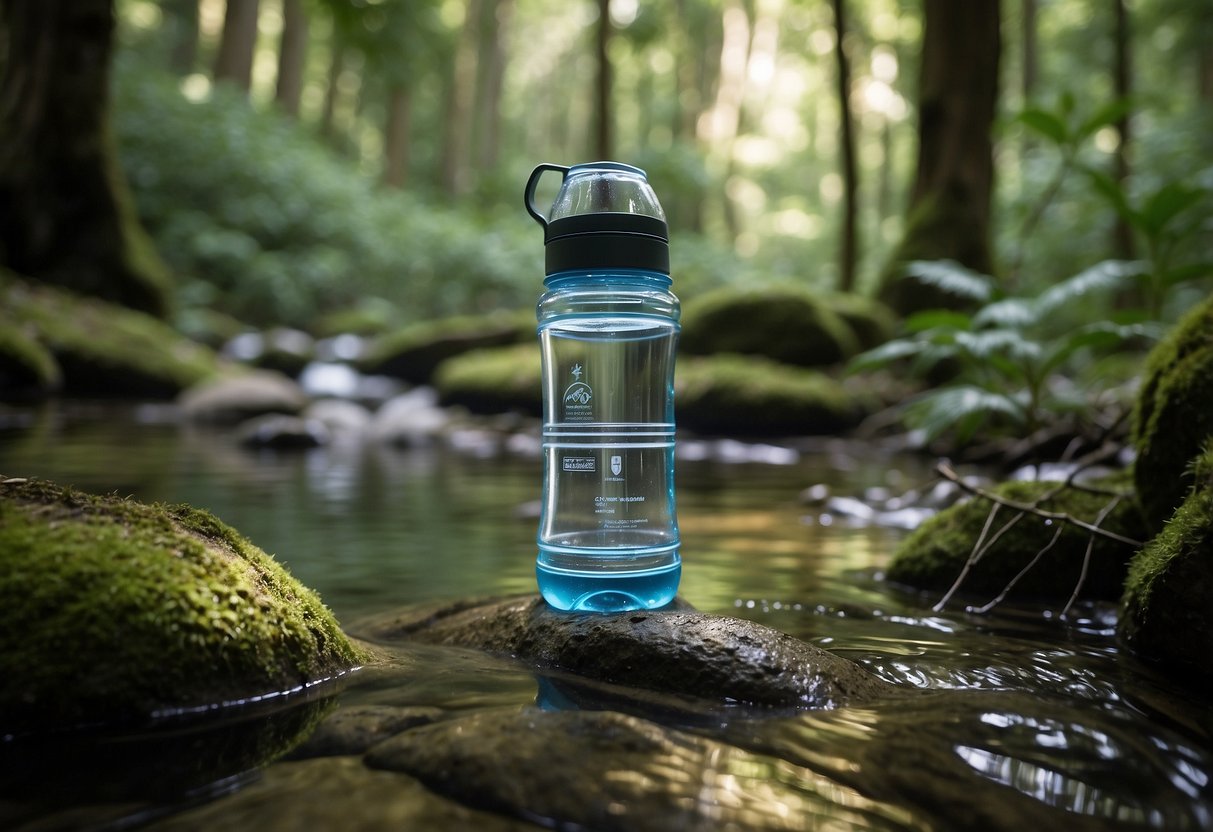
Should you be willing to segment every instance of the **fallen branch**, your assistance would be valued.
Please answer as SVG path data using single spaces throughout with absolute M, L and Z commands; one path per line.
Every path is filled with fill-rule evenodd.
M 1024 503 L 1006 498 L 965 481 L 946 463 L 939 463 L 936 467 L 937 473 L 969 493 L 1011 509 L 1044 518 L 1068 523 L 1096 535 L 1136 548 L 1142 547 L 1144 542 L 1105 529 L 1064 512 L 1055 512 L 1042 509 L 1034 503 Z

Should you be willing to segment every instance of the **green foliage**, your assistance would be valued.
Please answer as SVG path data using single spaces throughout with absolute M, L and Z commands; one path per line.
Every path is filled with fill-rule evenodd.
M 185 283 L 184 301 L 213 307 L 253 323 L 306 326 L 317 313 L 356 304 L 367 296 L 391 300 L 405 320 L 533 302 L 543 247 L 526 223 L 492 223 L 469 213 L 427 205 L 404 193 L 380 191 L 353 166 L 276 114 L 255 112 L 233 89 L 217 88 L 196 102 L 183 95 L 175 81 L 128 61 L 119 63 L 114 111 L 121 152 L 142 217 L 167 261 Z
M 1157 338 L 1162 327 L 1131 314 L 1112 320 L 1080 324 L 1073 313 L 1076 306 L 1129 285 L 1141 272 L 1140 264 L 1106 260 L 1032 297 L 1001 297 L 992 280 L 950 263 L 911 263 L 920 280 L 985 304 L 971 314 L 942 309 L 918 313 L 905 321 L 906 335 L 856 357 L 847 368 L 852 372 L 876 368 L 907 359 L 911 373 L 925 378 L 943 366 L 952 374 L 948 383 L 914 398 L 904 408 L 908 425 L 925 431 L 929 441 L 950 430 L 962 444 L 985 425 L 1003 425 L 1029 434 L 1063 414 L 1083 410 L 1088 401 L 1069 385 L 1056 384 L 1053 376 L 1081 352 L 1110 350 L 1129 339 Z

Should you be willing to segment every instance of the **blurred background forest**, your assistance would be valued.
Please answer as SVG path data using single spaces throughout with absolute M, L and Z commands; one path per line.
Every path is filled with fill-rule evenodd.
M 616 158 L 646 168 L 671 218 L 675 289 L 686 298 L 724 284 L 779 284 L 873 292 L 901 237 L 917 164 L 924 15 L 954 15 L 948 4 L 882 0 L 197 0 L 118 0 L 110 121 L 140 217 L 176 278 L 176 314 L 185 329 L 202 327 L 197 312 L 220 312 L 252 325 L 287 324 L 317 330 L 380 328 L 455 313 L 529 307 L 540 289 L 542 236 L 521 209 L 521 187 L 534 163 Z M 1213 185 L 1213 3 L 1198 0 L 984 0 L 999 23 L 990 263 L 973 265 L 1029 293 L 1109 257 L 1144 257 L 1151 242 L 1117 217 L 1173 182 L 1205 195 Z M 1206 211 L 1190 211 L 1182 245 L 1194 250 L 1210 242 Z

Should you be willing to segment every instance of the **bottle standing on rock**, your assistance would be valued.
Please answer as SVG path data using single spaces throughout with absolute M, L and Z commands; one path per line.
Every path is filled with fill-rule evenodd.
M 543 428 L 544 490 L 538 540 L 537 577 L 541 595 L 557 609 L 605 612 L 663 607 L 675 597 L 680 578 L 679 533 L 675 514 L 673 377 L 681 306 L 670 288 L 667 226 L 663 210 L 641 169 L 614 162 L 598 162 L 565 167 L 543 163 L 532 172 L 525 190 L 526 209 L 545 229 L 546 288 L 537 309 L 543 372 Z M 546 216 L 534 203 L 539 178 L 548 170 L 562 174 L 562 186 Z

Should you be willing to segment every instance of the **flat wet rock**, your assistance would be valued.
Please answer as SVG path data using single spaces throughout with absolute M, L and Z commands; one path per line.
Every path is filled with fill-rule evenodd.
M 699 612 L 677 602 L 664 610 L 605 614 L 580 614 L 555 611 L 537 596 L 416 607 L 368 621 L 351 629 L 359 636 L 374 641 L 406 640 L 441 645 L 467 647 L 503 654 L 600 681 L 655 691 L 760 706 L 804 709 L 835 707 L 845 703 L 868 700 L 895 689 L 855 664 L 808 643 L 753 622 Z
M 534 819 L 549 828 L 627 831 L 686 829 L 804 829 L 813 817 L 828 817 L 841 828 L 896 828 L 906 819 L 850 789 L 809 770 L 640 719 L 612 712 L 549 712 L 527 709 L 520 711 L 491 711 L 408 731 L 373 748 L 364 760 L 370 767 L 408 774 L 443 796 L 470 806 L 522 819 Z

